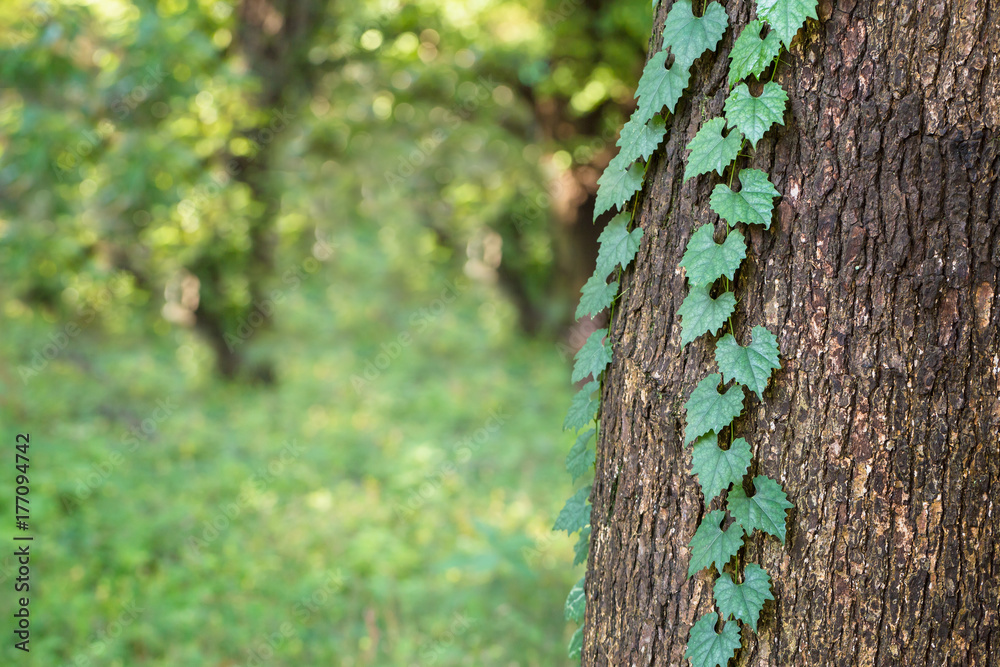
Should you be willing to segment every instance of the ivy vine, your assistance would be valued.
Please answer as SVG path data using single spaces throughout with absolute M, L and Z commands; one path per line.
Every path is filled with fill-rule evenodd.
M 780 195 L 765 171 L 749 168 L 738 170 L 739 191 L 732 188 L 738 161 L 748 146 L 752 150 L 773 124 L 782 124 L 788 96 L 774 79 L 782 46 L 787 47 L 808 18 L 817 19 L 817 0 L 756 0 L 757 19 L 746 24 L 729 53 L 728 93 L 723 116 L 705 121 L 690 143 L 683 181 L 713 172 L 728 181 L 714 186 L 709 207 L 725 222 L 725 238 L 716 243 L 714 223 L 703 224 L 692 233 L 681 261 L 690 290 L 679 309 L 682 347 L 707 333 L 715 336 L 728 325 L 728 331 L 715 342 L 715 358 L 719 371 L 701 380 L 686 401 L 684 445 L 692 444 L 692 473 L 696 475 L 707 505 L 725 492 L 723 507 L 706 513 L 690 541 L 689 578 L 704 569 L 717 572 L 713 588 L 716 611 L 704 615 L 692 626 L 685 655 L 694 667 L 725 667 L 741 646 L 740 624 L 755 632 L 765 602 L 773 599 L 770 576 L 764 568 L 739 557 L 745 539 L 758 530 L 785 542 L 787 510 L 793 507 L 779 482 L 761 474 L 749 480 L 753 495 L 744 490 L 752 460 L 752 446 L 743 438 L 734 438 L 735 421 L 743 412 L 746 388 L 761 401 L 773 370 L 781 368 L 776 335 L 763 326 L 754 326 L 744 346 L 737 339 L 731 318 L 738 301 L 730 286 L 747 252 L 745 237 L 735 226 L 757 224 L 769 230 L 775 197 Z M 707 1 L 701 16 L 695 16 L 690 0 L 676 0 L 664 21 L 661 49 L 646 64 L 636 90 L 637 108 L 619 134 L 619 151 L 600 178 L 593 219 L 617 207 L 620 211 L 602 232 L 595 272 L 584 286 L 576 317 L 594 316 L 610 308 L 611 323 L 622 274 L 638 252 L 644 230 L 634 226 L 634 216 L 648 161 L 665 136 L 667 114 L 672 114 L 689 83 L 691 64 L 706 51 L 714 51 L 729 25 L 729 17 L 720 2 Z M 593 468 L 596 452 L 590 445 L 600 431 L 599 390 L 614 351 L 608 327 L 593 332 L 574 358 L 573 382 L 591 378 L 573 398 L 563 429 L 580 432 L 565 462 L 574 482 Z M 576 491 L 558 516 L 553 529 L 579 534 L 573 566 L 585 561 L 590 544 L 590 484 Z M 585 612 L 584 578 L 571 589 L 564 608 L 567 620 L 582 623 Z M 582 648 L 582 625 L 574 634 L 568 649 L 571 658 L 579 658 Z M 728 427 L 728 440 L 720 447 L 719 437 Z M 755 80 L 756 96 L 743 80 Z M 719 386 L 733 382 L 721 393 Z

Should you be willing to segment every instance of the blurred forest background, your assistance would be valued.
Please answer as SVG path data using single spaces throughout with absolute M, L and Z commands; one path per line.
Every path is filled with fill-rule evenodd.
M 591 222 L 597 175 L 614 153 L 617 131 L 631 111 L 651 25 L 650 3 L 579 0 L 354 0 L 3 0 L 0 16 L 0 422 L 9 453 L 17 432 L 31 433 L 32 631 L 30 665 L 62 665 L 559 665 L 574 627 L 562 620 L 565 594 L 580 575 L 569 537 L 549 530 L 572 485 L 562 463 L 572 441 L 559 430 L 570 397 L 569 360 L 589 332 L 570 329 L 578 291 L 594 265 L 597 229 Z M 0 616 L 10 619 L 15 558 L 0 555 Z M 0 652 L 3 664 L 27 664 L 8 636 Z M 13 517 L 12 496 L 4 493 L 0 515 Z

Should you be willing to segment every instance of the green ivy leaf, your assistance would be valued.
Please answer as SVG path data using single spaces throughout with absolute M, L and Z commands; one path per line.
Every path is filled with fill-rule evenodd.
M 743 529 L 737 524 L 733 524 L 724 531 L 720 527 L 725 517 L 725 512 L 721 510 L 714 510 L 706 514 L 689 544 L 691 552 L 688 574 L 689 578 L 701 570 L 715 565 L 717 570 L 721 572 L 724 566 L 738 551 L 743 544 Z
M 773 198 L 780 194 L 769 180 L 765 172 L 755 169 L 742 169 L 739 173 L 738 177 L 742 187 L 738 194 L 722 183 L 715 186 L 710 198 L 711 208 L 732 225 L 739 223 L 764 225 L 765 229 L 769 229 L 771 222 L 773 206 Z
M 612 160 L 598 181 L 599 188 L 596 199 L 593 219 L 595 220 L 605 212 L 622 205 L 641 189 L 645 170 L 644 166 L 634 162 L 626 170 L 617 160 Z
M 714 586 L 714 596 L 718 609 L 726 620 L 731 615 L 747 624 L 756 632 L 760 613 L 766 600 L 775 600 L 771 590 L 771 580 L 766 570 L 758 565 L 751 563 L 745 566 L 743 583 L 736 584 L 729 573 L 722 573 Z
M 577 319 L 587 315 L 596 315 L 610 306 L 618 292 L 619 283 L 615 281 L 609 284 L 606 281 L 606 273 L 603 277 L 595 274 L 586 282 L 581 291 L 581 298 L 575 314 Z
M 665 107 L 672 114 L 690 79 L 690 70 L 676 59 L 669 69 L 664 66 L 668 54 L 667 50 L 663 49 L 652 56 L 645 66 L 637 86 L 635 95 L 638 100 L 637 112 L 632 116 L 641 123 L 651 119 Z
M 792 40 L 807 18 L 817 19 L 817 0 L 757 0 L 757 14 L 772 27 L 786 47 L 789 47 Z
M 606 276 L 618 266 L 624 269 L 632 260 L 638 251 L 643 234 L 642 228 L 638 227 L 629 232 L 627 226 L 630 217 L 623 212 L 609 222 L 597 240 L 600 244 L 596 264 L 595 275 L 601 275 Z
M 721 176 L 726 166 L 730 164 L 737 156 L 742 144 L 742 134 L 737 130 L 730 131 L 728 135 L 723 136 L 723 131 L 726 125 L 725 118 L 718 117 L 705 122 L 696 135 L 686 147 L 690 152 L 684 175 L 685 182 L 692 177 L 715 170 Z
M 565 603 L 565 619 L 577 623 L 582 622 L 585 612 L 585 592 L 584 587 L 585 581 L 585 577 L 581 577 L 579 581 L 575 584 L 569 593 Z
M 692 3 L 688 0 L 678 0 L 671 8 L 665 20 L 662 33 L 664 48 L 669 47 L 676 61 L 686 70 L 705 50 L 714 50 L 728 26 L 728 16 L 721 4 L 714 2 L 707 3 L 702 17 L 695 17 L 692 10 Z
M 574 548 L 574 554 L 573 567 L 586 561 L 589 550 L 589 540 L 591 532 L 591 528 L 589 525 L 581 531 L 577 542 Z
M 705 224 L 692 234 L 679 266 L 686 268 L 687 281 L 693 286 L 709 285 L 722 275 L 733 281 L 736 271 L 746 255 L 746 245 L 743 235 L 734 230 L 728 234 L 722 245 L 714 242 L 714 224 Z
M 604 369 L 610 364 L 612 357 L 611 340 L 603 341 L 609 332 L 606 327 L 593 332 L 575 356 L 575 363 L 571 380 L 575 383 L 589 376 L 596 380 Z
M 712 374 L 702 380 L 692 392 L 685 406 L 686 414 L 685 445 L 712 431 L 718 433 L 742 412 L 744 395 L 741 385 L 734 385 L 721 395 L 717 389 L 721 379 L 721 374 Z
M 764 85 L 760 96 L 754 98 L 745 82 L 732 90 L 725 103 L 725 116 L 728 123 L 742 132 L 750 142 L 751 147 L 755 148 L 758 141 L 774 123 L 783 124 L 783 116 L 788 96 L 779 84 L 770 81 Z
M 759 529 L 778 538 L 784 544 L 786 532 L 786 510 L 793 507 L 779 483 L 763 475 L 759 475 L 752 480 L 757 493 L 751 497 L 747 497 L 741 485 L 733 486 L 727 497 L 727 506 L 735 519 L 741 524 L 748 535 L 755 529 Z
M 558 516 L 552 531 L 564 530 L 570 535 L 581 530 L 590 523 L 591 505 L 587 501 L 592 488 L 588 486 L 580 489 L 568 500 Z
M 574 660 L 579 659 L 582 653 L 583 631 L 583 626 L 579 626 L 570 641 L 567 650 L 569 659 Z
M 780 39 L 775 31 L 770 30 L 765 38 L 761 39 L 760 34 L 764 24 L 759 19 L 748 23 L 737 38 L 730 53 L 729 85 L 733 86 L 736 82 L 750 75 L 759 76 L 768 65 L 778 56 L 781 46 Z
M 591 423 L 595 419 L 599 404 L 599 399 L 595 399 L 590 396 L 600 388 L 600 381 L 594 380 L 584 385 L 582 389 L 573 397 L 568 413 L 564 421 L 563 430 L 576 430 Z
M 594 465 L 596 453 L 594 449 L 590 448 L 588 445 L 595 433 L 595 429 L 590 429 L 579 436 L 567 456 L 565 463 L 566 469 L 572 476 L 574 482 Z
M 718 445 L 718 437 L 715 432 L 711 432 L 697 439 L 693 446 L 692 455 L 692 473 L 698 476 L 699 483 L 707 504 L 731 484 L 740 484 L 749 467 L 752 457 L 751 448 L 744 438 L 736 438 L 727 450 L 722 450 Z
M 726 667 L 741 645 L 740 634 L 737 623 L 724 623 L 722 633 L 716 633 L 715 626 L 718 620 L 718 614 L 710 612 L 699 619 L 692 628 L 685 657 L 690 660 L 693 667 Z
M 647 121 L 640 119 L 641 111 L 637 108 L 629 120 L 623 127 L 616 145 L 620 148 L 619 155 L 621 159 L 631 163 L 641 158 L 645 160 L 654 152 L 661 142 L 666 132 L 665 120 L 658 115 Z
M 682 327 L 681 338 L 682 346 L 687 344 L 706 332 L 714 334 L 722 327 L 735 308 L 736 300 L 733 292 L 727 291 L 714 299 L 710 296 L 711 285 L 692 286 L 689 293 L 678 310 L 682 320 Z
M 776 336 L 763 326 L 755 326 L 752 331 L 752 343 L 747 347 L 740 346 L 731 334 L 726 334 L 717 342 L 715 356 L 720 371 L 726 381 L 734 379 L 758 395 L 759 399 L 763 400 L 763 394 L 773 369 L 781 369 Z

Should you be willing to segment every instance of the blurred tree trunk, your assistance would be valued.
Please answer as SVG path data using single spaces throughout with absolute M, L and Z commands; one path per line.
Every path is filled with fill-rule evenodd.
M 259 307 L 265 300 L 265 288 L 274 271 L 274 251 L 277 241 L 274 232 L 274 222 L 280 210 L 280 193 L 276 187 L 272 171 L 276 139 L 298 114 L 298 105 L 312 93 L 316 72 L 307 56 L 327 12 L 328 0 L 243 0 L 239 7 L 234 44 L 261 83 L 255 111 L 261 121 L 248 131 L 240 131 L 237 136 L 249 141 L 252 150 L 246 154 L 225 156 L 226 171 L 236 181 L 248 187 L 255 205 L 249 214 L 250 247 L 243 263 L 251 303 L 234 315 L 219 263 L 221 254 L 212 247 L 190 267 L 201 282 L 202 297 L 196 314 L 198 330 L 206 337 L 216 354 L 218 373 L 230 379 L 239 374 L 244 364 L 243 355 L 232 343 L 233 330 L 255 311 L 264 322 L 256 328 L 269 326 L 272 310 Z M 261 367 L 254 372 L 260 379 L 271 380 L 271 368 Z
M 774 128 L 745 165 L 765 169 L 781 193 L 771 230 L 750 229 L 748 257 L 738 275 L 737 329 L 765 324 L 778 334 L 783 363 L 762 403 L 751 397 L 736 430 L 755 450 L 752 472 L 781 480 L 796 508 L 789 513 L 787 544 L 758 537 L 747 540 L 746 557 L 770 570 L 776 601 L 766 603 L 757 638 L 745 630 L 736 665 L 977 665 L 1000 665 L 1000 306 L 996 301 L 1000 248 L 1000 70 L 1000 5 L 966 0 L 875 2 L 862 0 L 819 5 L 820 23 L 809 21 L 776 75 L 790 97 L 785 127 Z M 690 449 L 682 446 L 683 405 L 698 380 L 714 370 L 713 344 L 703 339 L 682 351 L 677 310 L 687 291 L 678 263 L 693 228 L 716 217 L 707 202 L 717 178 L 702 177 L 681 185 L 686 145 L 706 117 L 720 116 L 726 92 L 727 52 L 752 13 L 750 3 L 726 3 L 732 25 L 715 54 L 702 56 L 664 144 L 653 159 L 636 219 L 646 232 L 634 268 L 626 273 L 612 328 L 616 354 L 604 385 L 586 592 L 584 665 L 681 665 L 692 622 L 713 607 L 710 579 L 703 573 L 687 581 L 688 544 L 706 507 L 690 469 Z M 658 7 L 654 51 L 670 1 Z

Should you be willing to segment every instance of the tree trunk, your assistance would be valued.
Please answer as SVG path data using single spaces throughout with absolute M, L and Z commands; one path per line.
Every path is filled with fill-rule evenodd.
M 761 666 L 824 665 L 1000 665 L 1000 308 L 996 302 L 1000 231 L 1000 4 L 974 0 L 843 2 L 835 8 L 825 0 L 783 59 L 776 77 L 790 96 L 784 127 L 772 128 L 745 165 L 766 170 L 781 194 L 770 231 L 756 226 L 747 231 L 748 256 L 737 275 L 737 337 L 760 323 L 777 333 L 783 364 L 761 402 L 749 393 L 736 430 L 755 450 L 751 472 L 781 481 L 795 507 L 789 514 L 787 543 L 759 535 L 747 539 L 745 557 L 770 571 L 776 600 L 765 605 L 757 637 L 744 630 L 743 647 L 731 664 Z M 683 404 L 698 381 L 714 369 L 714 343 L 705 336 L 682 350 L 677 310 L 687 291 L 678 263 L 695 226 L 717 218 L 707 203 L 715 175 L 682 181 L 686 145 L 705 119 L 722 115 L 730 46 L 751 15 L 750 2 L 727 3 L 731 26 L 716 52 L 700 58 L 665 141 L 652 161 L 635 219 L 646 232 L 633 268 L 626 273 L 613 325 L 614 359 L 603 389 L 586 594 L 583 665 L 681 665 L 692 622 L 713 608 L 711 579 L 704 571 L 687 581 L 688 543 L 707 508 L 691 471 L 690 448 L 682 447 Z M 659 6 L 651 52 L 660 49 L 660 29 L 671 2 Z

